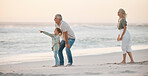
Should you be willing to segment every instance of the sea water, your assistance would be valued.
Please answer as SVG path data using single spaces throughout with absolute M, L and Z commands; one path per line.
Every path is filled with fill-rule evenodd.
M 40 30 L 46 31 L 50 33 L 55 33 L 53 32 L 55 28 L 54 24 L 50 23 L 52 24 L 39 23 L 41 24 L 35 23 L 27 23 L 29 24 L 23 23 L 1 23 L 0 26 L 0 57 L 4 59 L 10 56 L 24 55 L 30 55 L 30 57 L 37 53 L 37 54 L 51 52 L 52 42 L 50 37 L 44 34 L 40 33 Z M 117 42 L 117 36 L 119 33 L 115 24 L 91 24 L 83 23 L 85 24 L 79 23 L 71 23 L 70 26 L 74 32 L 76 37 L 76 40 L 72 48 L 73 51 L 77 50 L 82 49 L 100 48 L 115 47 L 121 46 L 121 42 Z M 132 37 L 132 41 L 133 45 L 148 45 L 148 26 L 140 26 L 128 25 L 128 30 L 130 33 Z M 11 60 L 10 58 L 8 61 Z

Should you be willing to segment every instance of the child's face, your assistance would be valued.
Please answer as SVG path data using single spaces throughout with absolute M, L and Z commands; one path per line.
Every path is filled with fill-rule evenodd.
M 54 34 L 58 35 L 58 32 L 56 28 L 54 31 Z

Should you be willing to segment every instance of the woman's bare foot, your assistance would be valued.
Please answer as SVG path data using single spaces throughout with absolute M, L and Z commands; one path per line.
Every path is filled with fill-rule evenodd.
M 136 63 L 134 61 L 130 61 L 130 63 Z
M 123 61 L 119 63 L 124 64 L 127 62 Z

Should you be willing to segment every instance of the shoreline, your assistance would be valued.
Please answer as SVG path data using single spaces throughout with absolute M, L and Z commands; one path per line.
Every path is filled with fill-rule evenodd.
M 11 55 L 1 56 L 0 58 L 1 62 L 0 60 L 0 65 L 15 64 L 27 62 L 42 61 L 50 60 L 54 60 L 53 56 L 53 52 L 51 50 L 51 52 L 35 53 L 25 54 Z M 121 47 L 108 47 L 104 48 L 96 48 L 84 49 L 76 50 L 72 51 L 73 57 L 85 56 L 96 55 L 101 55 L 108 54 L 112 53 L 119 52 L 122 54 Z M 132 46 L 133 51 L 140 50 L 148 49 L 148 45 L 136 45 Z M 63 50 L 64 57 L 67 58 L 66 56 L 66 52 L 64 51 Z
M 72 66 L 68 67 L 62 66 L 53 68 L 52 65 L 54 65 L 54 60 L 50 60 L 40 61 L 29 62 L 14 64 L 4 65 L 0 65 L 0 72 L 2 76 L 12 76 L 10 75 L 16 76 L 14 75 L 23 76 L 21 75 L 28 76 L 41 76 L 39 75 L 45 76 L 49 75 L 54 76 L 73 76 L 77 75 L 78 76 L 89 76 L 94 75 L 109 76 L 113 76 L 117 75 L 118 76 L 120 73 L 120 76 L 126 76 L 124 75 L 131 76 L 147 76 L 148 74 L 148 55 L 148 49 L 144 49 L 146 50 L 140 50 L 134 51 L 132 52 L 134 59 L 136 63 L 134 64 L 128 64 L 130 63 L 124 64 L 119 64 L 122 59 L 122 53 L 120 52 L 109 53 L 107 54 L 96 55 L 78 56 L 74 57 L 74 63 Z M 129 62 L 130 61 L 128 55 L 127 58 L 127 62 Z M 67 63 L 67 59 L 65 59 L 65 66 Z

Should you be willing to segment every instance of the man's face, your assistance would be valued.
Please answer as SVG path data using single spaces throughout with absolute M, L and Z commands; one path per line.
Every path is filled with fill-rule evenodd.
M 58 17 L 56 15 L 54 20 L 55 22 L 55 23 L 59 24 L 60 23 L 60 19 L 56 18 Z

